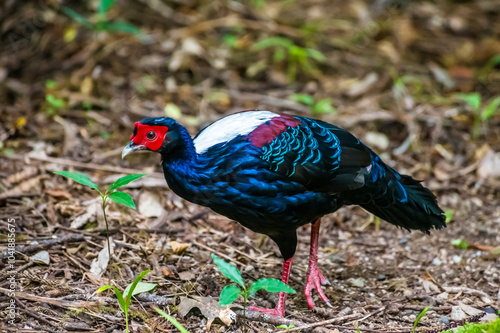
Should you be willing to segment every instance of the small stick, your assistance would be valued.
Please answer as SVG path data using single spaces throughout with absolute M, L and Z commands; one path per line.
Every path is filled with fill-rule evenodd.
M 45 250 L 51 247 L 51 246 L 67 242 L 76 242 L 85 240 L 83 234 L 77 234 L 73 235 L 65 236 L 60 238 L 41 241 L 37 244 L 31 245 L 23 245 L 17 246 L 13 249 L 16 253 L 25 254 L 25 255 L 31 253 L 41 250 Z M 4 250 L 0 256 L 0 259 L 4 259 L 10 256 L 8 249 Z

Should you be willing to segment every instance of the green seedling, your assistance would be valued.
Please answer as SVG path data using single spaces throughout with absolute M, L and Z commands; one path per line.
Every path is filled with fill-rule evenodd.
M 452 330 L 443 331 L 440 333 L 496 333 L 500 332 L 500 318 L 497 317 L 495 320 L 489 322 L 483 323 L 467 323 L 463 326 L 456 328 Z M 500 310 L 499 313 L 500 316 Z
M 126 329 L 126 333 L 130 332 L 129 331 L 128 324 L 128 312 L 131 302 L 133 296 L 140 293 L 150 291 L 156 287 L 156 284 L 150 283 L 146 283 L 140 282 L 150 271 L 149 269 L 140 273 L 137 277 L 132 283 L 128 285 L 122 294 L 118 288 L 114 286 L 108 285 L 103 286 L 98 289 L 96 293 L 102 292 L 108 289 L 112 289 L 116 296 L 119 304 L 125 315 Z
M 253 49 L 257 51 L 269 48 L 274 48 L 274 55 L 273 53 L 274 62 L 278 63 L 283 61 L 287 58 L 288 63 L 287 68 L 287 77 L 291 82 L 295 81 L 296 76 L 299 69 L 306 74 L 312 74 L 316 69 L 311 59 L 317 62 L 323 62 L 327 59 L 320 51 L 310 48 L 306 48 L 295 45 L 290 39 L 279 37 L 269 37 L 258 42 L 254 45 Z
M 313 114 L 333 113 L 337 110 L 333 107 L 331 102 L 331 98 L 321 99 L 323 100 L 316 101 L 313 96 L 306 94 L 294 94 L 290 96 L 292 100 L 298 103 L 308 106 Z
M 154 307 L 154 308 L 159 314 L 165 318 L 170 322 L 182 333 L 189 333 L 176 319 L 163 311 L 161 309 Z
M 454 211 L 453 209 L 449 209 L 444 212 L 445 218 L 445 223 L 450 223 L 453 219 Z
M 46 80 L 45 84 L 46 90 L 45 101 L 46 101 L 45 105 L 45 109 L 48 115 L 54 115 L 66 107 L 66 104 L 64 100 L 60 98 L 58 98 L 53 94 L 55 89 L 57 88 L 57 84 L 56 81 L 52 80 Z
M 285 324 L 278 326 L 277 327 L 277 328 L 282 329 L 286 329 L 288 333 L 289 331 L 290 333 L 290 329 L 294 328 L 296 326 L 292 324 L 288 325 L 283 325 Z
M 466 102 L 472 109 L 474 113 L 473 138 L 475 140 L 479 137 L 482 124 L 487 121 L 492 117 L 499 111 L 500 103 L 500 96 L 495 98 L 486 106 L 482 108 L 482 101 L 481 96 L 477 93 L 472 93 L 468 94 L 459 94 L 458 97 L 462 100 Z
M 117 180 L 103 193 L 96 184 L 92 182 L 88 176 L 77 172 L 61 171 L 55 171 L 54 173 L 71 179 L 98 192 L 102 200 L 102 209 L 106 227 L 107 234 L 106 232 L 109 257 L 111 258 L 109 235 L 109 227 L 105 210 L 107 199 L 110 199 L 116 203 L 135 209 L 136 207 L 132 197 L 127 193 L 118 191 L 119 188 L 133 181 L 145 176 L 145 174 L 132 174 L 122 177 Z
M 244 304 L 243 306 L 244 318 L 244 326 L 246 331 L 246 305 L 249 298 L 254 296 L 258 290 L 264 289 L 269 292 L 282 292 L 296 294 L 295 290 L 290 287 L 281 281 L 276 279 L 271 279 L 263 278 L 258 280 L 247 287 L 240 273 L 236 267 L 212 254 L 213 261 L 218 267 L 222 274 L 240 286 L 242 288 L 232 285 L 226 285 L 221 292 L 219 302 L 219 306 L 225 306 L 234 302 L 238 297 L 242 296 Z
M 62 8 L 63 12 L 73 19 L 75 21 L 81 25 L 87 28 L 95 31 L 116 32 L 120 32 L 133 34 L 137 35 L 141 33 L 140 29 L 134 26 L 121 21 L 113 21 L 108 19 L 109 11 L 113 5 L 117 0 L 101 0 L 99 4 L 98 10 L 96 15 L 90 19 L 76 12 L 68 7 L 64 6 Z
M 468 243 L 465 241 L 461 239 L 453 239 L 451 242 L 452 245 L 462 250 L 467 250 L 468 248 Z
M 427 312 L 431 307 L 432 306 L 426 306 L 417 317 L 413 325 L 413 328 L 412 333 L 415 333 L 416 328 L 418 324 Z

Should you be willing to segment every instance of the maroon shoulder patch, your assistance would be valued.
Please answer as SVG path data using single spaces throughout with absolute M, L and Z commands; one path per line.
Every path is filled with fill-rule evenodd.
M 275 117 L 263 124 L 259 126 L 249 134 L 251 144 L 259 148 L 261 148 L 270 143 L 278 136 L 284 132 L 290 127 L 294 128 L 300 125 L 302 122 L 298 119 L 291 115 L 284 114 L 280 114 L 280 117 Z

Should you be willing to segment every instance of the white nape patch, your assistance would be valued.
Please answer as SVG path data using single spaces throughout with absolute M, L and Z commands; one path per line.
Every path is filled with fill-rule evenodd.
M 275 117 L 279 117 L 281 115 L 268 111 L 246 111 L 227 116 L 215 122 L 204 129 L 198 134 L 194 140 L 195 149 L 198 154 L 204 153 L 206 151 L 211 147 L 217 144 L 230 141 L 239 135 L 247 135 L 260 125 Z

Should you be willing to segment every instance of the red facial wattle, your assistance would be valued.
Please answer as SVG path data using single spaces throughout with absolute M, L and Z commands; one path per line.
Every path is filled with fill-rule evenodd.
M 158 150 L 161 146 L 163 142 L 166 132 L 167 134 L 168 128 L 165 126 L 154 126 L 146 125 L 136 122 L 135 125 L 134 134 L 130 138 L 134 144 L 138 145 L 142 145 L 154 151 Z

